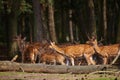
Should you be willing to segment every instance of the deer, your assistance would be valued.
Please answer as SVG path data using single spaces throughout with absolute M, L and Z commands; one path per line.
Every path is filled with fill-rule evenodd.
M 23 59 L 27 61 L 27 59 L 30 63 L 34 63 L 35 65 L 37 57 L 37 56 L 39 52 L 39 50 L 37 48 L 30 44 L 29 44 L 25 46 L 23 53 L 24 55 Z M 24 62 L 25 62 L 25 61 L 24 60 Z
M 75 64 L 74 65 L 74 60 L 76 57 L 80 57 L 84 56 L 89 66 L 90 65 L 92 64 L 95 65 L 95 61 L 92 59 L 92 55 L 95 53 L 94 49 L 91 45 L 85 44 L 80 44 L 68 46 L 62 47 L 62 48 L 56 45 L 55 42 L 51 42 L 49 47 L 63 55 L 68 56 L 69 57 L 73 67 Z
M 23 39 L 21 34 L 17 36 L 14 36 L 16 37 L 12 39 L 17 42 L 18 48 L 18 49 L 20 52 L 22 56 L 22 64 L 24 61 L 24 51 L 26 43 L 26 37 L 23 37 Z
M 49 44 L 48 43 L 44 43 L 40 45 L 42 46 L 39 48 L 38 59 L 39 57 L 39 62 L 43 63 L 44 64 L 51 63 L 55 64 L 58 63 L 62 65 L 66 65 L 65 64 L 64 62 L 66 58 L 62 55 L 55 51 L 49 48 Z
M 22 63 L 24 63 L 26 59 L 29 59 L 31 63 L 35 63 L 37 55 L 38 52 L 40 47 L 42 44 L 38 42 L 32 43 L 26 42 L 26 37 L 22 37 L 21 33 L 20 35 L 14 37 L 16 38 L 12 39 L 17 42 L 18 48 L 22 56 Z
M 103 46 L 99 46 L 97 40 L 98 39 L 94 36 L 93 35 L 91 40 L 90 38 L 89 44 L 90 43 L 96 52 L 101 56 L 103 60 L 103 64 L 107 64 L 108 62 L 108 58 L 114 56 L 118 55 L 118 51 L 120 50 L 120 44 L 115 44 Z
M 45 53 L 41 54 L 40 60 L 43 64 L 52 63 L 53 63 L 55 66 L 57 62 L 58 63 L 62 65 L 67 65 L 63 62 L 65 61 L 65 57 L 58 53 L 54 51 L 51 52 L 53 53 Z
M 22 62 L 27 62 L 27 60 L 31 63 L 36 63 L 37 56 L 39 56 L 39 59 L 44 63 L 49 62 L 53 62 L 53 60 L 55 64 L 57 62 L 63 65 L 65 65 L 64 61 L 65 59 L 65 57 L 58 53 L 53 51 L 51 49 L 50 50 L 48 46 L 49 46 L 45 41 L 43 42 L 36 42 L 30 43 L 25 41 L 26 39 L 26 37 L 23 37 L 23 39 L 21 34 L 15 37 L 17 38 L 13 39 L 17 42 L 18 46 L 19 49 L 22 55 Z

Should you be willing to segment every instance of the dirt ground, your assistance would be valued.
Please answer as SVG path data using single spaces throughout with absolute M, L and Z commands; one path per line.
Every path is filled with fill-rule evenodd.
M 43 73 L 33 73 L 19 72 L 0 72 L 0 80 L 120 80 L 120 79 L 119 75 L 111 74 L 73 74 L 69 73 L 65 74 L 57 74 Z

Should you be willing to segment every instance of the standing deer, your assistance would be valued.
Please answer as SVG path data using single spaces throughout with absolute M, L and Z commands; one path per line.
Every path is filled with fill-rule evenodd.
M 95 63 L 92 58 L 92 56 L 95 52 L 92 46 L 87 44 L 83 44 L 68 46 L 64 46 L 66 47 L 61 48 L 54 44 L 56 43 L 52 42 L 51 43 L 50 48 L 54 49 L 55 50 L 60 53 L 69 57 L 73 67 L 74 65 L 74 60 L 76 57 L 80 57 L 84 55 L 85 59 L 86 58 L 88 65 L 92 64 L 95 65 Z
M 23 39 L 21 34 L 17 36 L 12 40 L 15 40 L 17 42 L 18 48 L 22 56 L 22 62 L 25 62 L 26 59 L 31 59 L 29 60 L 33 63 L 35 63 L 37 54 L 38 52 L 38 50 L 41 44 L 39 43 L 37 43 L 31 44 L 25 41 L 26 39 L 26 37 L 23 37 Z
M 26 40 L 25 42 L 26 38 L 25 36 L 23 39 L 21 34 L 17 36 L 16 36 L 13 40 L 17 42 L 18 48 L 22 56 L 22 62 L 24 62 L 24 48 L 25 50 Z
M 92 45 L 94 49 L 98 54 L 102 56 L 103 60 L 103 64 L 107 64 L 108 63 L 108 59 L 109 57 L 118 55 L 118 52 L 120 48 L 120 44 L 116 44 L 105 46 L 98 46 L 98 43 L 96 37 L 92 37 L 92 39 L 90 39 L 89 43 L 92 44 Z
M 65 62 L 65 57 L 57 52 L 49 48 L 49 44 L 47 43 L 45 44 L 43 44 L 39 50 L 38 56 L 39 56 L 40 61 L 38 62 L 41 62 L 45 64 L 48 63 L 55 63 L 53 64 L 60 63 L 61 65 L 65 65 L 64 60 Z

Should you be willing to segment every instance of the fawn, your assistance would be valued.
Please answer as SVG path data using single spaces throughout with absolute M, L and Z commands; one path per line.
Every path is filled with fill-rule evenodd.
M 53 63 L 55 66 L 57 62 L 58 63 L 62 65 L 65 65 L 64 60 L 65 62 L 65 57 L 58 53 L 54 51 L 51 53 L 45 53 L 41 54 L 40 61 L 45 64 L 48 63 Z

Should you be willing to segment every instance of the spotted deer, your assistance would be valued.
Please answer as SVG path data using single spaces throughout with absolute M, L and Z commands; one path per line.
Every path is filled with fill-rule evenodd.
M 114 57 L 118 55 L 118 52 L 120 48 L 120 44 L 115 44 L 104 46 L 98 46 L 98 43 L 96 37 L 92 37 L 92 39 L 90 39 L 89 43 L 93 46 L 94 50 L 100 55 L 101 55 L 101 56 L 103 60 L 103 64 L 107 64 L 108 62 L 108 58 L 113 57 L 114 55 Z
M 60 53 L 69 57 L 73 67 L 74 65 L 74 60 L 77 56 L 78 57 L 84 56 L 89 66 L 90 65 L 92 64 L 95 65 L 95 63 L 93 59 L 92 60 L 92 56 L 95 52 L 92 46 L 87 44 L 81 44 L 69 46 L 66 46 L 61 48 L 54 44 L 56 43 L 52 42 L 51 41 L 51 45 L 49 47 Z
M 51 65 L 51 63 L 55 64 L 58 63 L 62 65 L 65 65 L 64 60 L 65 62 L 65 57 L 57 52 L 49 48 L 49 44 L 47 43 L 46 43 L 42 45 L 41 46 L 39 49 L 39 54 L 38 52 L 39 60 L 41 61 L 38 61 L 45 64 L 50 63 Z
M 42 44 L 38 42 L 32 43 L 26 42 L 26 37 L 22 37 L 21 33 L 20 35 L 14 37 L 16 38 L 12 39 L 17 42 L 18 48 L 22 56 L 22 62 L 26 62 L 26 58 L 27 60 L 28 58 L 31 63 L 35 63 L 37 54 L 39 49 Z
M 17 42 L 18 47 L 18 51 L 20 51 L 22 58 L 22 62 L 24 62 L 24 51 L 26 43 L 25 39 L 26 41 L 26 37 L 22 37 L 21 33 L 20 35 L 14 37 L 16 38 L 12 39 Z
M 24 56 L 23 59 L 24 57 L 24 62 L 30 61 L 28 62 L 32 63 L 36 63 L 37 56 L 39 52 L 39 50 L 35 47 L 34 46 L 29 44 L 30 45 L 26 45 L 25 49 L 24 47 L 24 51 L 23 54 L 24 52 Z
M 49 63 L 50 64 L 54 63 L 52 64 L 56 65 L 56 63 L 63 65 L 65 65 L 64 60 L 65 62 L 65 57 L 58 53 L 54 51 L 51 53 L 45 53 L 41 54 L 41 56 L 40 61 L 45 64 Z

